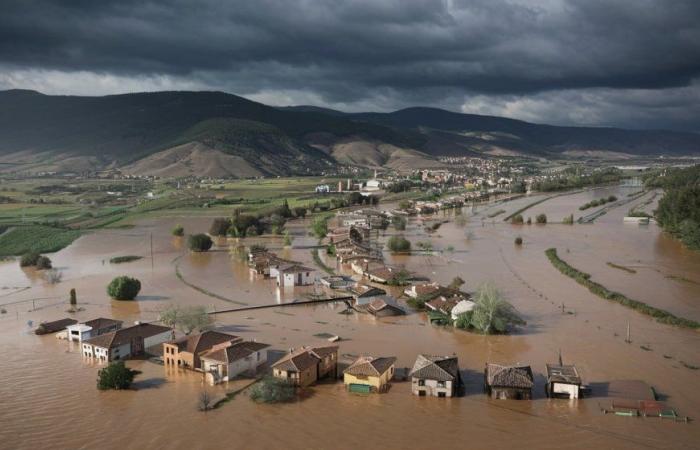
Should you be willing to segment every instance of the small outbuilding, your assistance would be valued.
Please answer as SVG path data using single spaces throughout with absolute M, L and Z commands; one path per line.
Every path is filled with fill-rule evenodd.
M 68 326 L 76 324 L 78 320 L 67 318 L 48 322 L 43 322 L 39 324 L 35 331 L 35 334 L 40 335 L 54 333 L 65 330 Z
M 547 364 L 547 383 L 545 387 L 546 395 L 550 397 L 572 399 L 577 399 L 581 397 L 581 379 L 575 366 L 573 365 Z
M 484 374 L 484 387 L 486 392 L 494 399 L 503 399 L 530 400 L 532 397 L 532 390 L 534 383 L 533 373 L 530 366 L 505 366 L 497 364 L 487 363 Z

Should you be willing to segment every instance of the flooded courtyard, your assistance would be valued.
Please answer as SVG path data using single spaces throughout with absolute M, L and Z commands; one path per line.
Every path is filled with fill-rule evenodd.
M 381 319 L 364 314 L 340 314 L 346 305 L 334 303 L 216 314 L 217 329 L 270 344 L 275 351 L 326 341 L 314 335 L 325 333 L 341 335 L 340 354 L 346 361 L 359 354 L 398 357 L 397 368 L 411 367 L 418 353 L 458 356 L 466 386 L 466 396 L 451 399 L 419 398 L 410 394 L 410 382 L 395 382 L 388 394 L 365 396 L 349 395 L 341 383 L 319 384 L 295 404 L 257 405 L 243 392 L 215 411 L 197 412 L 198 395 L 205 387 L 201 374 L 168 368 L 146 361 L 131 361 L 128 365 L 142 371 L 132 392 L 100 392 L 94 387 L 99 365 L 83 358 L 76 345 L 48 336 L 34 336 L 29 325 L 66 316 L 68 289 L 76 288 L 81 311 L 74 316 L 81 321 L 104 315 L 129 322 L 154 320 L 167 305 L 202 305 L 214 312 L 238 307 L 293 302 L 320 288 L 277 288 L 272 280 L 255 277 L 225 241 L 207 254 L 192 254 L 169 231 L 177 221 L 190 233 L 207 231 L 211 218 L 142 219 L 129 229 L 102 230 L 86 235 L 50 258 L 63 274 L 62 282 L 51 286 L 31 270 L 21 270 L 16 262 L 0 262 L 0 304 L 7 312 L 1 315 L 0 449 L 44 448 L 49 441 L 53 448 L 86 449 L 102 448 L 179 449 L 208 448 L 214 445 L 230 448 L 439 448 L 502 448 L 516 445 L 531 448 L 697 448 L 700 436 L 697 422 L 675 423 L 659 419 L 618 417 L 602 414 L 608 383 L 617 380 L 642 380 L 653 386 L 670 406 L 693 419 L 700 414 L 700 371 L 689 368 L 700 365 L 700 336 L 697 332 L 661 324 L 633 310 L 601 299 L 555 270 L 543 251 L 556 247 L 561 258 L 610 289 L 683 317 L 700 321 L 700 254 L 688 251 L 653 224 L 645 226 L 624 224 L 622 220 L 632 206 L 652 200 L 645 208 L 654 208 L 653 191 L 631 203 L 615 207 L 590 224 L 511 225 L 502 218 L 548 195 L 541 194 L 460 211 L 446 211 L 435 215 L 450 220 L 428 235 L 420 218 L 412 218 L 404 235 L 413 242 L 430 242 L 435 252 L 402 257 L 385 253 L 386 261 L 446 284 L 459 275 L 470 292 L 483 282 L 493 281 L 527 322 L 516 334 L 485 336 L 430 325 L 424 313 Z M 535 374 L 534 401 L 492 401 L 482 394 L 483 369 L 486 362 L 531 365 Z M 565 363 L 574 363 L 594 395 L 579 401 L 551 400 L 544 395 L 545 364 L 556 362 L 560 351 Z M 569 214 L 584 215 L 578 208 L 590 200 L 611 195 L 624 199 L 634 188 L 608 187 L 556 196 L 523 212 L 524 217 L 545 213 L 553 223 Z M 308 236 L 309 221 L 288 224 L 295 248 L 282 250 L 282 238 L 258 238 L 281 256 L 314 266 L 310 250 L 317 240 Z M 136 302 L 109 300 L 104 288 L 115 275 L 136 276 L 144 285 Z M 235 390 L 241 381 L 205 388 L 216 396 Z M 118 265 L 108 263 L 111 256 L 144 255 L 140 261 Z M 391 227 L 377 237 L 381 244 L 394 232 Z M 517 235 L 524 239 L 521 248 L 512 243 Z M 632 343 L 624 342 L 629 323 Z

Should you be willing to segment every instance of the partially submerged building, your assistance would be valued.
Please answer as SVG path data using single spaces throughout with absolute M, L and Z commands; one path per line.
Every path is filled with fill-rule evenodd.
M 268 344 L 251 341 L 236 341 L 234 340 L 214 345 L 210 350 L 203 352 L 200 356 L 202 371 L 206 373 L 207 381 L 211 384 L 215 384 L 231 380 L 238 376 L 245 375 L 255 376 L 259 368 L 267 362 L 267 353 Z
M 40 335 L 54 333 L 65 330 L 69 326 L 77 323 L 77 320 L 68 318 L 64 318 L 59 320 L 42 322 L 35 330 L 35 334 Z
M 200 355 L 218 345 L 241 340 L 238 336 L 233 335 L 216 331 L 206 331 L 190 335 L 163 343 L 163 360 L 165 365 L 174 366 L 196 370 L 201 369 Z
M 66 328 L 67 332 L 67 339 L 71 341 L 76 341 L 81 342 L 88 339 L 120 329 L 122 326 L 123 322 L 118 320 L 100 317 L 81 323 L 71 325 Z
M 532 390 L 534 383 L 533 373 L 530 366 L 505 366 L 491 363 L 487 363 L 484 374 L 484 383 L 485 391 L 494 399 L 505 399 L 528 400 L 532 398 Z
M 455 396 L 462 383 L 457 356 L 434 356 L 421 354 L 417 357 L 410 375 L 412 382 L 412 394 L 420 396 L 449 397 Z
M 387 292 L 383 289 L 369 285 L 361 283 L 357 283 L 352 287 L 348 289 L 349 293 L 352 295 L 353 299 L 355 305 L 367 305 L 373 300 L 387 295 Z
M 277 286 L 283 287 L 304 286 L 313 284 L 315 270 L 299 264 L 291 264 L 279 268 L 276 275 L 276 280 Z
M 348 391 L 358 393 L 384 392 L 388 390 L 395 371 L 395 357 L 383 357 L 361 356 L 344 370 L 344 383 Z
M 272 365 L 273 376 L 284 380 L 295 386 L 305 387 L 315 383 L 319 380 L 328 377 L 333 378 L 337 378 L 338 346 L 326 346 L 322 347 L 304 347 L 292 350 Z
M 146 323 L 141 323 L 130 327 L 124 328 L 91 338 L 82 342 L 82 354 L 87 357 L 91 357 L 99 360 L 105 362 L 124 359 L 143 354 L 147 348 L 159 345 L 167 341 L 172 339 L 173 335 L 172 329 L 168 327 Z
M 373 299 L 366 307 L 367 312 L 377 317 L 386 317 L 391 316 L 404 315 L 405 311 L 398 305 L 393 297 L 389 296 L 382 296 Z
M 574 365 L 550 364 L 546 364 L 547 374 L 547 383 L 545 387 L 546 395 L 549 397 L 575 399 L 581 398 L 581 379 L 575 366 Z

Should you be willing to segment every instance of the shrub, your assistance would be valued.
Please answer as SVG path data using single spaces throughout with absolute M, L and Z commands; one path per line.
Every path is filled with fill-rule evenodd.
M 406 228 L 407 222 L 405 218 L 398 216 L 396 216 L 392 218 L 392 223 L 394 227 L 397 231 L 404 231 Z
M 283 380 L 272 377 L 266 377 L 251 388 L 250 395 L 251 400 L 260 403 L 280 403 L 292 401 L 295 397 L 295 390 L 292 385 Z
M 52 264 L 50 259 L 48 257 L 41 255 L 36 261 L 36 265 L 37 269 L 42 270 L 52 269 Z
M 203 412 L 205 412 L 213 408 L 212 403 L 212 398 L 206 389 L 205 389 L 200 392 L 198 403 L 198 409 Z
M 73 288 L 71 288 L 70 293 L 70 298 L 69 302 L 72 307 L 73 305 L 73 307 L 77 305 L 77 299 L 76 290 Z
M 610 195 L 607 200 L 609 201 L 607 202 L 612 202 L 617 201 L 617 197 L 614 195 Z
M 119 256 L 111 258 L 110 258 L 109 262 L 113 264 L 117 264 L 130 262 L 142 259 L 142 257 L 141 256 L 131 255 L 128 255 L 124 256 Z
M 198 252 L 206 252 L 212 247 L 213 243 L 211 239 L 208 235 L 199 233 L 201 234 L 190 235 L 188 238 L 188 247 L 191 251 Z
M 465 280 L 458 276 L 457 276 L 452 279 L 452 280 L 448 286 L 448 288 L 453 289 L 458 289 L 465 284 Z
M 402 236 L 393 236 L 389 238 L 387 244 L 387 248 L 393 252 L 407 252 L 411 250 L 411 243 L 406 239 Z
M 518 236 L 519 237 L 516 237 L 514 241 L 515 245 L 520 246 L 523 244 L 523 240 L 522 237 Z
M 56 269 L 52 269 L 45 270 L 44 276 L 45 280 L 50 284 L 56 284 L 60 282 L 62 278 L 62 272 Z
M 293 241 L 293 240 L 291 236 L 288 231 L 285 231 L 283 241 L 283 245 L 286 246 L 291 246 Z
M 574 221 L 574 218 L 572 213 L 571 215 L 564 217 L 562 221 L 563 223 L 564 224 L 573 225 Z
M 126 276 L 119 276 L 112 280 L 107 287 L 107 292 L 110 297 L 117 300 L 133 300 L 138 294 L 141 288 L 141 282 L 137 279 Z
M 531 217 L 528 217 L 527 222 L 528 225 L 531 225 L 532 221 Z
M 245 236 L 249 237 L 253 237 L 258 236 L 258 229 L 256 226 L 252 225 L 250 225 L 245 231 Z
M 225 218 L 215 218 L 212 223 L 209 230 L 209 234 L 213 236 L 226 236 L 227 232 L 231 225 L 230 220 Z
M 39 253 L 35 252 L 30 252 L 23 255 L 20 260 L 20 266 L 23 267 L 36 266 L 37 262 L 41 255 Z
M 546 224 L 547 222 L 547 216 L 544 214 L 540 214 L 536 216 L 536 223 L 539 224 Z
M 294 210 L 294 215 L 299 218 L 303 218 L 306 216 L 307 212 L 307 208 L 305 207 L 295 207 Z
M 391 279 L 388 280 L 387 284 L 394 286 L 402 286 L 407 285 L 410 277 L 410 273 L 403 269 L 401 269 L 393 275 Z
M 111 362 L 107 367 L 106 367 L 98 371 L 97 389 L 102 390 L 107 390 L 111 389 L 118 390 L 128 389 L 131 385 L 135 376 L 141 373 L 140 371 L 130 369 L 126 367 L 123 361 Z
M 318 217 L 313 221 L 312 226 L 312 230 L 315 236 L 320 239 L 324 238 L 327 234 L 328 230 L 327 223 L 329 217 Z
M 523 224 L 524 220 L 523 221 L 523 217 L 521 214 L 517 214 L 511 219 L 511 223 L 514 224 Z
M 178 224 L 172 230 L 172 235 L 177 237 L 181 237 L 184 236 L 184 229 L 182 225 Z

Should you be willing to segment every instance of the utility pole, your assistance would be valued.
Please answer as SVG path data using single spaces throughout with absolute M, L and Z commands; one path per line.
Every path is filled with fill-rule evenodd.
M 150 245 L 151 261 L 152 271 L 154 270 L 154 266 L 153 249 L 153 240 L 152 231 L 150 234 Z
M 631 343 L 630 329 L 630 325 L 628 321 L 627 323 L 627 329 L 626 338 L 625 342 L 629 344 L 630 343 Z

